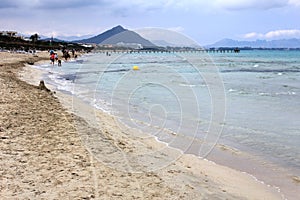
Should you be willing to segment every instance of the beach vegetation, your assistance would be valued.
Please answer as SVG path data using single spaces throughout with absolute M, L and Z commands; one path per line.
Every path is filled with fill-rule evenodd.
M 38 41 L 40 37 L 39 36 L 36 32 L 35 34 L 34 34 L 30 36 L 30 40 L 34 43 Z
M 67 48 L 68 46 L 72 46 L 72 50 L 73 49 L 77 51 L 91 51 L 93 48 L 93 46 L 91 47 L 84 46 L 80 44 L 70 42 L 62 41 L 51 41 L 51 44 L 49 41 L 40 39 L 40 36 L 36 33 L 32 35 L 27 39 L 23 37 L 17 36 L 13 36 L 5 34 L 0 34 L 0 49 L 3 51 L 24 51 L 28 52 L 32 50 L 44 50 L 48 51 L 53 49 L 54 50 L 62 50 L 63 48 Z

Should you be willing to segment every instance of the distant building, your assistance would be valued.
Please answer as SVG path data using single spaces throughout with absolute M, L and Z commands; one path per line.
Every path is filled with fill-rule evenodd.
M 116 44 L 118 46 L 131 48 L 136 49 L 142 49 L 143 47 L 141 44 L 137 43 L 128 43 L 120 42 Z
M 99 44 L 98 46 L 105 48 L 112 48 L 115 47 L 111 44 Z
M 81 44 L 81 46 L 89 48 L 92 48 L 94 46 L 91 44 Z
M 4 36 L 17 37 L 17 32 L 13 31 L 0 31 L 0 36 Z

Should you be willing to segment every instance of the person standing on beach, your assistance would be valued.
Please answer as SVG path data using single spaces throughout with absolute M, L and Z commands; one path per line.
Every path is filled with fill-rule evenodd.
M 58 66 L 62 66 L 61 63 L 61 59 L 58 59 Z
M 68 51 L 64 51 L 63 58 L 64 56 L 65 60 L 66 62 L 70 57 L 70 53 L 69 55 Z
M 55 61 L 58 61 L 58 56 L 56 52 L 55 55 Z
M 53 52 L 50 56 L 50 60 L 52 65 L 54 66 L 55 58 L 55 54 Z

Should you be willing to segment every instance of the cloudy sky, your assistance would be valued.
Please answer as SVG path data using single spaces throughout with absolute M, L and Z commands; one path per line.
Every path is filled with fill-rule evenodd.
M 212 43 L 225 38 L 244 40 L 291 38 L 300 38 L 300 0 L 176 0 L 92 0 L 0 0 L 0 30 L 14 30 L 20 32 L 29 34 L 36 33 L 49 36 L 87 35 L 89 34 L 96 35 L 119 24 L 128 29 L 137 29 L 149 27 L 155 27 L 178 31 L 197 41 L 200 45 L 204 45 Z

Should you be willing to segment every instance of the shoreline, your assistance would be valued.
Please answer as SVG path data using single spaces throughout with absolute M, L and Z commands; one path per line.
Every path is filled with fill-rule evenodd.
M 286 198 L 291 199 L 297 199 L 296 195 L 298 190 L 299 178 L 297 175 L 297 170 L 291 171 L 291 168 L 285 167 L 264 157 L 259 155 L 252 151 L 248 151 L 244 149 L 234 148 L 227 143 L 223 143 L 224 145 L 221 144 L 217 145 L 207 158 L 207 159 L 216 163 L 236 170 L 249 175 L 268 186 L 276 189 L 281 191 L 286 194 Z M 180 150 L 186 154 L 192 154 L 197 156 L 199 151 L 197 148 L 202 145 L 192 143 L 191 148 L 186 151 L 188 149 L 180 148 L 180 143 L 178 143 L 174 146 L 169 144 L 163 140 L 155 139 L 159 142 L 163 143 L 176 150 Z M 185 138 L 189 136 L 184 136 L 181 141 L 185 144 L 190 140 Z M 180 134 L 178 134 L 174 137 L 180 137 Z M 200 141 L 195 143 L 202 143 Z M 187 145 L 181 145 L 185 147 Z M 94 107 L 91 109 L 95 109 Z
M 20 161 L 19 151 L 12 149 L 10 156 L 4 156 L 1 165 L 7 170 L 9 166 L 5 164 L 6 159 L 12 164 L 24 167 L 21 174 L 26 174 L 20 178 L 18 173 L 11 171 L 4 176 L 7 184 L 1 186 L 9 190 L 1 190 L 3 195 L 8 198 L 16 195 L 21 198 L 28 197 L 34 198 L 63 196 L 77 198 L 85 196 L 91 198 L 119 198 L 130 199 L 134 197 L 138 199 L 196 199 L 210 198 L 219 199 L 244 199 L 282 199 L 282 194 L 267 186 L 257 181 L 251 176 L 206 160 L 201 160 L 195 156 L 185 154 L 174 160 L 168 160 L 169 156 L 177 157 L 178 153 L 168 148 L 151 138 L 147 137 L 139 141 L 129 133 L 131 130 L 118 126 L 113 118 L 107 114 L 100 111 L 95 113 L 95 109 L 88 106 L 78 99 L 64 98 L 65 105 L 71 105 L 77 102 L 83 110 L 68 110 L 60 105 L 62 100 L 57 91 L 54 97 L 44 91 L 40 91 L 35 87 L 22 82 L 21 84 L 30 89 L 23 92 L 33 91 L 32 98 L 26 106 L 35 106 L 32 102 L 41 101 L 46 98 L 44 111 L 51 110 L 51 106 L 55 105 L 57 109 L 52 109 L 53 119 L 53 127 L 47 130 L 45 135 L 41 134 L 49 126 L 38 127 L 31 127 L 26 132 L 26 123 L 22 125 L 24 138 L 17 136 L 13 138 L 9 137 L 1 141 L 1 147 L 5 149 L 16 143 L 25 141 L 36 144 L 38 148 L 41 141 L 41 150 L 45 144 L 54 151 L 42 151 L 44 155 L 39 155 L 39 149 L 25 149 Z M 144 166 L 144 162 L 166 162 L 166 166 L 159 170 L 150 170 L 149 165 Z M 130 161 L 129 166 L 136 167 L 136 171 L 128 171 L 128 163 L 123 167 L 124 155 L 130 156 L 124 160 Z M 39 113 L 39 121 L 45 122 L 49 121 L 48 113 Z M 0 133 L 2 137 L 10 133 L 6 129 Z M 41 185 L 47 186 L 40 190 L 38 184 L 39 180 Z M 31 137 L 31 132 L 35 132 L 37 138 Z M 47 160 L 56 160 L 56 166 Z M 30 80 L 35 80 L 39 77 L 33 76 Z M 163 148 L 164 152 L 154 154 Z M 1 74 L 0 82 L 6 75 Z M 29 167 L 38 168 L 37 172 Z M 57 113 L 61 113 L 61 117 L 57 118 Z M 34 115 L 34 113 L 27 112 L 27 115 Z M 6 109 L 13 109 L 13 107 L 3 107 Z M 24 89 L 20 88 L 20 96 Z M 77 116 L 73 114 L 80 114 L 83 116 Z M 39 159 L 34 159 L 37 154 Z M 13 88 L 19 88 L 18 84 Z M 24 98 L 25 104 L 28 99 Z M 12 185 L 16 187 L 11 190 Z M 56 124 L 60 119 L 61 123 Z M 43 169 L 46 165 L 49 168 Z M 6 88 L 2 92 L 6 93 Z M 120 168 L 116 168 L 117 163 Z M 36 99 L 37 95 L 41 98 Z M 30 178 L 34 179 L 28 182 Z

